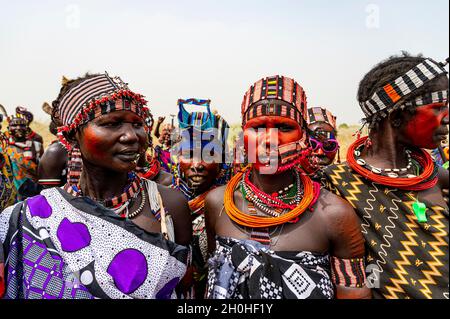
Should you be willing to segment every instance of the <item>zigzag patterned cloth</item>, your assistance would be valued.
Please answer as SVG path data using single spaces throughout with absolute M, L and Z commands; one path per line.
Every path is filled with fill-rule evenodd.
M 371 182 L 354 173 L 344 162 L 343 164 L 326 167 L 323 173 L 322 183 L 326 188 L 347 200 L 355 209 L 360 219 L 363 234 L 366 241 L 366 269 L 368 282 L 373 285 L 373 293 L 375 298 L 397 299 L 449 299 L 449 213 L 448 209 L 432 205 L 420 196 L 420 201 L 426 203 L 428 223 L 419 223 L 411 207 L 417 198 L 417 193 L 398 190 Z

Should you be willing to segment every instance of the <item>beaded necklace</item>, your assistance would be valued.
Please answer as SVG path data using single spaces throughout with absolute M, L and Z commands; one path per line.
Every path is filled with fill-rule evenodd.
M 142 181 L 135 173 L 130 173 L 128 176 L 128 183 L 124 190 L 123 194 L 104 200 L 98 200 L 91 197 L 91 199 L 112 210 L 119 216 L 123 218 L 132 219 L 138 216 L 143 210 L 145 206 L 146 202 L 146 193 L 143 186 Z M 68 183 L 62 188 L 67 192 L 73 196 L 78 197 L 84 196 L 84 195 L 79 185 L 71 185 Z M 128 209 L 133 199 L 136 199 L 140 194 L 142 195 L 142 199 L 138 209 L 130 213 Z
M 380 175 L 382 175 L 393 178 L 397 178 L 403 173 L 407 173 L 413 167 L 413 162 L 410 150 L 405 150 L 405 155 L 406 153 L 408 163 L 406 167 L 404 168 L 383 169 L 375 167 L 369 164 L 363 159 L 360 157 L 363 149 L 365 145 L 362 145 L 355 149 L 354 153 L 357 164 L 364 167 L 374 173 Z M 413 178 L 417 175 L 409 174 L 405 176 L 408 178 Z
M 287 223 L 293 223 L 298 222 L 300 215 L 302 214 L 317 201 L 320 193 L 320 185 L 312 181 L 307 175 L 300 171 L 299 170 L 300 184 L 303 188 L 303 195 L 300 202 L 294 209 L 290 209 L 285 213 L 278 216 L 269 217 L 265 216 L 253 216 L 239 210 L 234 203 L 234 193 L 239 184 L 242 180 L 243 175 L 252 167 L 249 166 L 234 176 L 227 185 L 224 197 L 224 204 L 225 210 L 230 219 L 239 225 L 252 228 L 267 228 L 280 225 Z M 271 196 L 266 194 L 267 198 Z
M 298 171 L 295 171 L 296 183 L 291 186 L 287 187 L 288 191 L 286 194 L 281 194 L 277 193 L 269 195 L 257 189 L 249 180 L 249 171 L 243 176 L 240 188 L 244 198 L 249 202 L 254 204 L 257 208 L 268 216 L 277 217 L 293 209 L 298 206 L 303 196 L 303 189 Z
M 425 151 L 421 149 L 410 153 L 412 161 L 412 165 L 418 165 L 421 169 L 421 173 L 417 176 L 411 174 L 406 178 L 380 175 L 358 163 L 355 157 L 355 151 L 365 144 L 368 138 L 369 137 L 363 137 L 355 142 L 349 147 L 347 155 L 347 161 L 350 168 L 360 175 L 378 184 L 389 186 L 404 190 L 418 191 L 428 189 L 436 185 L 438 179 L 437 175 L 438 171 L 437 165 L 435 165 L 430 155 Z M 413 164 L 415 160 L 417 164 Z

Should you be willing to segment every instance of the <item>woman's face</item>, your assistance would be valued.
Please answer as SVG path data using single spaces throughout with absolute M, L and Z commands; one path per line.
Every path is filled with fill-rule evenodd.
M 148 135 L 144 127 L 144 123 L 143 119 L 134 113 L 129 111 L 115 111 L 99 117 L 89 122 L 77 133 L 76 138 L 79 144 L 83 159 L 93 165 L 98 167 L 102 167 L 109 170 L 121 172 L 128 172 L 135 169 L 140 154 L 144 153 L 148 146 Z
M 25 141 L 28 129 L 28 128 L 26 125 L 22 124 L 12 124 L 14 125 L 10 125 L 9 129 L 11 136 L 13 136 L 16 141 Z
M 330 141 L 329 135 L 334 136 L 336 135 L 336 133 L 332 126 L 327 123 L 322 122 L 314 123 L 308 126 L 309 131 L 312 132 L 310 138 L 314 139 L 322 144 L 323 148 L 319 146 L 315 151 L 314 149 L 312 155 L 318 159 L 318 166 L 327 166 L 333 163 L 337 153 L 338 149 L 332 152 L 325 151 L 329 146 L 330 150 L 334 148 L 334 141 Z M 333 136 L 332 139 L 336 139 Z
M 442 141 L 447 140 L 449 132 L 448 128 L 449 122 L 449 113 L 448 104 L 439 103 L 417 107 L 413 116 L 407 121 L 404 133 L 405 137 L 413 145 L 420 148 L 431 149 L 435 149 L 440 145 Z
M 277 160 L 278 166 L 281 165 L 281 158 L 279 157 L 278 150 L 280 146 L 298 141 L 302 138 L 303 132 L 298 122 L 288 118 L 277 116 L 261 116 L 256 118 L 249 120 L 244 127 L 244 143 L 245 149 L 248 155 L 249 162 L 253 163 L 256 169 L 260 169 L 263 167 L 267 167 L 268 164 L 273 165 L 273 161 Z
M 170 146 L 171 144 L 171 138 L 172 128 L 167 126 L 166 126 L 162 128 L 160 136 L 160 143 L 166 146 Z
M 188 186 L 198 194 L 204 193 L 212 187 L 214 182 L 218 176 L 220 170 L 218 164 L 214 162 L 208 163 L 202 160 L 190 159 L 185 158 L 181 156 L 180 159 L 180 169 L 183 179 L 188 185 Z
M 449 112 L 448 103 L 438 103 L 417 107 L 414 114 L 405 118 L 406 125 L 403 125 L 401 129 L 403 137 L 407 143 L 420 148 L 433 149 L 437 148 L 441 143 L 444 140 L 448 139 Z M 434 85 L 430 91 L 444 91 L 449 89 L 448 78 L 446 77 L 441 77 Z

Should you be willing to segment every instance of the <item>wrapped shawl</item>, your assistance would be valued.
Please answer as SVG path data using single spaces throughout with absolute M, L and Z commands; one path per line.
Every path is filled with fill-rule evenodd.
M 212 299 L 331 299 L 334 295 L 334 287 L 331 280 L 329 256 L 307 252 L 277 252 L 271 251 L 265 246 L 257 242 L 249 240 L 240 240 L 218 237 L 216 250 L 209 262 L 209 272 L 207 298 Z
M 366 241 L 366 256 L 368 276 L 368 280 L 372 285 L 373 298 L 400 299 L 449 299 L 449 209 L 441 207 L 426 202 L 428 223 L 419 223 L 413 211 L 412 206 L 417 199 L 417 193 L 410 191 L 404 191 L 371 182 L 352 171 L 344 162 L 339 165 L 333 165 L 326 168 L 323 173 L 322 181 L 325 187 L 347 200 L 354 208 L 360 219 L 363 234 Z
M 29 199 L 5 210 L 0 216 L 0 239 L 3 245 L 6 261 L 6 298 L 19 299 L 80 299 L 85 298 L 144 299 L 167 299 L 176 297 L 175 288 L 186 272 L 190 249 L 165 239 L 160 233 L 149 233 L 143 230 L 130 221 L 120 218 L 113 212 L 85 197 L 73 197 L 58 187 L 42 191 L 41 195 Z

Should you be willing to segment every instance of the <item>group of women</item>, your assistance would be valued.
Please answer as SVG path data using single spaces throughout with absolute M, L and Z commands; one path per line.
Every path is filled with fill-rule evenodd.
M 74 80 L 66 80 L 51 108 L 53 128 L 57 128 L 59 138 L 40 159 L 38 177 L 39 193 L 8 207 L 4 199 L 0 221 L 0 291 L 9 299 L 72 298 L 220 299 L 395 298 L 448 298 L 448 206 L 445 195 L 448 188 L 448 171 L 436 164 L 426 149 L 436 149 L 448 135 L 448 78 L 445 65 L 428 58 L 404 56 L 390 58 L 374 67 L 360 82 L 358 100 L 370 131 L 368 137 L 360 137 L 350 146 L 345 162 L 333 164 L 338 151 L 336 119 L 329 110 L 317 107 L 308 108 L 306 92 L 298 82 L 285 76 L 270 76 L 257 81 L 245 93 L 241 107 L 243 156 L 229 155 L 236 147 L 229 147 L 229 126 L 225 119 L 210 109 L 210 101 L 193 98 L 179 100 L 178 127 L 171 124 L 160 127 L 165 119 L 157 121 L 158 148 L 153 147 L 153 117 L 143 96 L 134 92 L 119 78 L 104 74 L 89 74 Z M 14 190 L 3 173 L 0 191 L 3 198 L 8 198 L 6 189 Z M 198 111 L 187 110 L 194 104 Z

